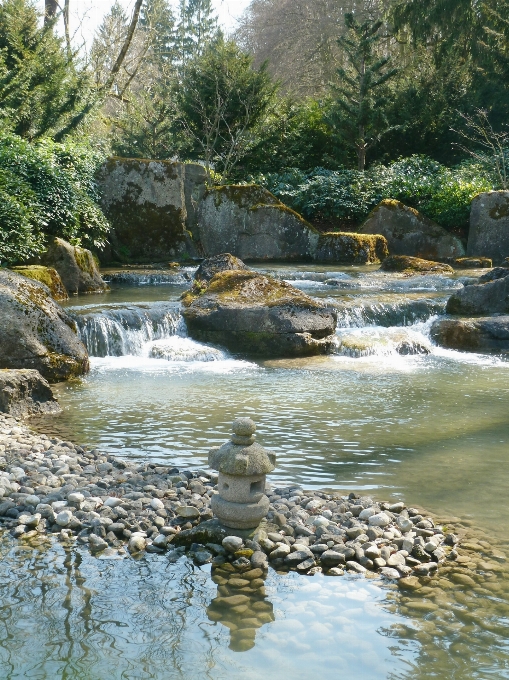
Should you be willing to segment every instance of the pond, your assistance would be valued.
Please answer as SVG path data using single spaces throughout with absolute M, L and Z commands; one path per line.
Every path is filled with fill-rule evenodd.
M 8 678 L 257 678 L 304 677 L 411 678 L 509 678 L 509 586 L 505 556 L 509 540 L 509 520 L 506 505 L 509 477 L 509 360 L 504 356 L 467 354 L 437 348 L 428 337 L 432 320 L 444 312 L 448 295 L 476 272 L 408 277 L 380 272 L 377 267 L 278 266 L 259 267 L 338 308 L 337 350 L 331 356 L 288 360 L 252 361 L 188 339 L 177 302 L 193 270 L 158 277 L 153 273 L 114 276 L 110 294 L 76 298 L 67 303 L 92 356 L 92 372 L 83 380 L 58 386 L 58 397 L 64 409 L 62 416 L 36 424 L 42 430 L 131 459 L 173 463 L 190 469 L 204 467 L 209 448 L 227 440 L 234 417 L 247 414 L 257 422 L 259 442 L 277 453 L 277 468 L 269 478 L 273 484 L 369 493 L 379 499 L 402 499 L 407 505 L 421 506 L 441 518 L 469 526 L 474 542 L 495 556 L 497 567 L 470 591 L 444 580 L 410 595 L 376 578 L 283 575 L 270 571 L 266 587 L 274 618 L 256 632 L 255 646 L 243 653 L 231 648 L 229 627 L 209 618 L 207 609 L 217 590 L 207 565 L 198 567 L 185 557 L 170 561 L 167 556 L 147 555 L 140 559 L 100 560 L 83 549 L 52 548 L 44 552 L 18 547 L 4 537 L 0 575 L 3 595 L 0 664 Z

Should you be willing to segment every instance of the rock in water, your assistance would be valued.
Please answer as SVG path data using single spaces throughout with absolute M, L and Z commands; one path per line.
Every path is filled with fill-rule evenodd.
M 509 253 L 509 191 L 499 191 L 485 192 L 477 195 L 473 200 L 471 206 L 469 235 L 468 239 L 467 252 L 468 256 L 485 256 L 491 258 L 495 264 L 500 264 Z
M 452 349 L 471 351 L 509 351 L 509 316 L 496 316 L 494 317 L 486 317 L 466 319 L 440 319 L 434 322 L 431 328 L 431 335 L 434 341 L 441 346 Z
M 460 240 L 440 226 L 414 209 L 407 206 L 396 200 L 385 199 L 373 210 L 359 231 L 365 234 L 382 234 L 387 240 L 390 254 L 411 256 L 433 260 L 462 257 L 465 253 L 464 248 Z
M 17 418 L 38 413 L 59 413 L 61 409 L 47 381 L 42 377 L 38 371 L 31 369 L 22 369 L 16 370 L 0 369 L 0 411 L 7 413 Z
M 41 260 L 44 265 L 54 268 L 59 274 L 68 293 L 72 295 L 80 293 L 103 292 L 108 289 L 99 272 L 92 253 L 88 250 L 77 246 L 73 246 L 62 239 L 56 237 L 45 254 L 41 255 Z
M 323 354 L 331 350 L 334 345 L 334 336 L 338 313 L 288 284 L 252 271 L 237 269 L 216 272 L 205 289 L 202 282 L 196 282 L 193 288 L 183 295 L 183 314 L 190 336 L 197 340 L 221 345 L 235 352 L 270 357 L 287 357 Z
M 205 260 L 201 263 L 196 272 L 194 277 L 195 281 L 199 282 L 203 285 L 208 285 L 213 277 L 217 274 L 224 271 L 252 271 L 240 259 L 228 253 L 224 253 Z
M 418 273 L 428 274 L 429 273 L 439 273 L 453 274 L 454 270 L 450 265 L 414 257 L 397 255 L 393 255 L 385 259 L 380 268 L 383 271 L 409 274 Z
M 0 368 L 18 369 L 22 368 L 37 369 L 49 382 L 55 382 L 86 373 L 89 368 L 88 353 L 76 334 L 74 322 L 56 303 L 51 297 L 49 289 L 44 285 L 13 272 L 0 269 Z
M 478 284 L 469 285 L 457 291 L 449 298 L 446 309 L 448 314 L 460 314 L 464 316 L 492 314 L 499 313 L 505 314 L 509 313 L 509 269 L 499 267 L 480 277 Z

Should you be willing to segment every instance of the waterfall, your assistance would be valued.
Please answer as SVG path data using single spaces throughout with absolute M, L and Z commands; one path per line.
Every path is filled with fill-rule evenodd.
M 111 307 L 104 308 L 98 312 L 74 315 L 78 328 L 78 334 L 91 356 L 99 357 L 114 356 L 136 355 L 140 356 L 146 354 L 146 344 L 155 340 L 166 339 L 178 333 L 185 334 L 185 328 L 180 313 L 178 303 L 155 303 L 143 305 L 133 305 L 121 308 Z

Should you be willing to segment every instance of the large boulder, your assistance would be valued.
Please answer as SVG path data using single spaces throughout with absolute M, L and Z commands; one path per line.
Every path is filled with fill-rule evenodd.
M 318 244 L 319 233 L 301 216 L 286 206 L 267 190 L 257 185 L 243 185 L 241 186 L 226 186 L 210 188 L 204 195 L 198 206 L 195 225 L 189 225 L 194 239 L 199 243 L 205 257 L 210 257 L 227 251 L 244 260 L 260 261 L 269 260 L 312 260 Z
M 14 370 L 0 369 L 0 412 L 6 413 L 16 418 L 37 414 L 50 414 L 59 413 L 61 409 L 54 395 L 48 382 L 35 370 L 26 369 Z
M 382 234 L 387 240 L 390 254 L 412 256 L 432 260 L 440 260 L 465 256 L 465 250 L 460 240 L 440 226 L 414 209 L 407 206 L 397 200 L 385 199 L 372 211 L 359 231 L 366 234 Z
M 474 198 L 471 205 L 469 234 L 467 248 L 467 255 L 472 256 L 485 256 L 491 258 L 495 264 L 500 264 L 509 254 L 509 190 L 480 193 Z
M 0 270 L 0 367 L 13 369 L 28 368 L 38 370 L 42 376 L 51 382 L 56 382 L 83 374 L 89 370 L 88 354 L 85 347 L 76 335 L 74 322 L 58 305 L 52 298 L 49 289 L 44 285 L 9 270 Z
M 208 283 L 196 281 L 194 287 L 183 296 L 183 314 L 190 336 L 200 341 L 222 345 L 234 352 L 269 357 L 289 357 L 322 354 L 331 350 L 334 345 L 337 313 L 286 283 L 253 271 L 238 268 L 218 271 Z
M 101 206 L 112 227 L 110 238 L 111 244 L 109 260 L 144 262 L 158 262 L 198 254 L 187 229 L 187 222 L 195 223 L 197 204 L 205 190 L 206 173 L 202 166 L 168 161 L 157 161 L 141 159 L 130 159 L 114 157 L 107 162 L 99 173 L 98 182 L 101 193 Z
M 68 293 L 72 295 L 80 293 L 100 293 L 108 289 L 100 274 L 93 256 L 89 250 L 77 246 L 73 246 L 61 238 L 54 238 L 47 251 L 40 257 L 42 264 L 55 269 L 58 273 Z
M 434 322 L 431 329 L 431 336 L 436 343 L 450 349 L 470 351 L 509 351 L 509 316 L 496 316 L 494 317 L 487 317 L 460 319 L 440 319 Z
M 379 234 L 362 234 L 347 232 L 328 232 L 320 235 L 316 252 L 313 259 L 318 262 L 329 263 L 360 264 L 377 264 L 383 261 L 389 254 L 387 241 L 385 237 Z
M 58 272 L 53 268 L 40 265 L 24 265 L 22 266 L 12 267 L 12 270 L 26 277 L 44 284 L 49 288 L 52 296 L 56 301 L 60 301 L 68 299 L 67 291 Z
M 384 260 L 380 268 L 381 271 L 409 274 L 427 274 L 431 273 L 446 274 L 453 274 L 454 270 L 450 265 L 436 262 L 414 257 L 393 255 Z
M 452 314 L 465 316 L 493 314 L 504 314 L 509 313 L 509 269 L 499 267 L 479 278 L 479 283 L 468 285 L 454 293 L 448 300 L 446 310 L 448 314 Z

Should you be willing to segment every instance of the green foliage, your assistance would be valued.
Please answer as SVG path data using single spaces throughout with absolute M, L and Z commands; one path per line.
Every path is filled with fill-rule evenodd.
M 285 173 L 261 176 L 254 178 L 288 205 L 310 220 L 344 219 L 360 224 L 380 201 L 387 198 L 395 199 L 417 209 L 449 230 L 463 231 L 467 227 L 471 200 L 478 193 L 493 189 L 495 180 L 492 169 L 478 164 L 466 163 L 449 169 L 434 160 L 420 156 L 414 156 L 391 163 L 387 166 L 377 165 L 364 172 L 344 169 L 335 171 L 319 168 L 307 173 L 297 170 L 291 170 Z
M 273 99 L 276 87 L 263 64 L 259 69 L 253 68 L 253 58 L 244 53 L 233 41 L 225 41 L 220 37 L 189 63 L 183 80 L 176 92 L 179 115 L 175 130 L 176 135 L 183 135 L 188 141 L 187 156 L 191 159 L 204 159 L 208 169 L 212 166 L 225 178 L 231 173 L 232 169 L 254 144 L 256 128 L 262 124 Z
M 97 203 L 99 198 L 94 178 L 98 165 L 103 159 L 101 154 L 86 147 L 71 143 L 59 144 L 45 139 L 35 144 L 12 134 L 4 134 L 0 138 L 0 260 L 11 263 L 24 260 L 43 250 L 47 235 L 60 236 L 67 240 L 78 240 L 87 246 L 103 247 L 109 226 Z
M 337 40 L 344 54 L 345 65 L 337 70 L 339 83 L 333 87 L 338 95 L 330 112 L 329 119 L 339 138 L 356 152 L 358 170 L 364 170 L 367 150 L 379 141 L 391 127 L 387 117 L 387 93 L 382 86 L 397 74 L 397 69 L 390 67 L 391 56 L 380 54 L 379 44 L 382 39 L 381 28 L 384 22 L 367 20 L 361 23 L 355 19 L 353 13 L 347 13 L 344 20 L 348 32 Z
M 35 139 L 49 135 L 56 137 L 73 129 L 72 121 L 76 114 L 86 103 L 90 96 L 89 77 L 85 70 L 78 72 L 69 60 L 60 38 L 55 35 L 51 24 L 40 26 L 40 14 L 30 0 L 4 0 L 0 5 L 0 115 L 4 120 L 4 124 L 14 133 L 28 139 Z

